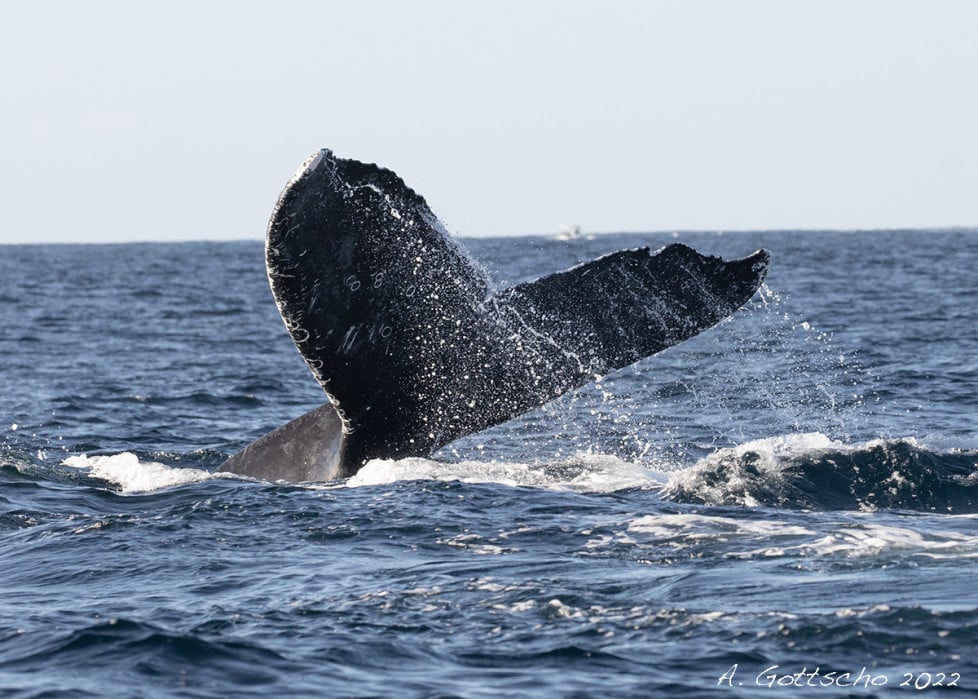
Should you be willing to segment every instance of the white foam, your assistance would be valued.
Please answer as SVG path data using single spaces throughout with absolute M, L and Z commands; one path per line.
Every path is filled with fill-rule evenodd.
M 588 453 L 581 453 L 567 460 L 552 464 L 529 464 L 512 462 L 480 461 L 441 462 L 423 458 L 408 458 L 397 460 L 378 459 L 370 461 L 345 483 L 349 487 L 384 485 L 399 481 L 422 480 L 455 481 L 467 483 L 496 483 L 515 487 L 522 486 L 577 490 L 589 492 L 609 492 L 638 487 L 661 487 L 664 479 L 658 474 L 640 465 L 624 461 L 612 456 Z
M 600 550 L 608 547 L 625 545 L 641 549 L 651 546 L 655 550 L 666 548 L 688 551 L 690 546 L 699 546 L 713 542 L 723 542 L 724 549 L 732 549 L 732 553 L 723 554 L 729 557 L 742 558 L 765 555 L 758 546 L 762 544 L 765 549 L 774 549 L 778 541 L 790 546 L 801 540 L 815 540 L 822 534 L 809 528 L 781 520 L 740 518 L 691 513 L 671 514 L 664 513 L 636 517 L 623 522 L 620 529 L 599 535 L 592 535 L 585 545 L 585 549 Z
M 719 450 L 717 454 L 731 453 L 737 456 L 742 456 L 748 453 L 753 453 L 780 458 L 820 452 L 828 449 L 839 450 L 847 449 L 845 444 L 834 440 L 819 432 L 782 435 L 750 441 L 732 448 Z
M 814 532 L 804 527 L 789 524 L 783 521 L 743 519 L 693 514 L 664 514 L 642 516 L 628 523 L 628 532 L 651 535 L 657 538 L 668 538 L 681 536 L 685 539 L 694 538 L 715 538 L 720 535 L 727 536 L 732 534 L 765 538 L 769 537 L 814 535 Z
M 821 518 L 811 520 L 811 526 L 775 519 L 740 518 L 691 513 L 646 515 L 627 520 L 611 531 L 600 535 L 592 535 L 585 545 L 586 549 L 595 551 L 623 545 L 655 551 L 674 549 L 688 553 L 691 547 L 698 548 L 722 541 L 725 558 L 748 560 L 762 558 L 821 559 L 854 559 L 885 556 L 954 560 L 978 558 L 978 536 L 950 531 L 929 532 L 898 525 L 871 521 L 873 513 L 849 513 L 845 522 L 826 528 Z M 948 515 L 978 522 L 978 515 Z M 851 516 L 865 520 L 852 523 Z
M 90 475 L 117 485 L 121 493 L 145 493 L 179 485 L 204 481 L 218 477 L 225 477 L 231 475 L 188 468 L 173 468 L 160 463 L 149 461 L 140 461 L 136 455 L 128 452 L 118 454 L 101 456 L 73 456 L 62 461 L 63 465 L 88 471 Z
M 912 438 L 908 438 L 900 441 L 906 441 L 914 445 L 942 452 L 951 452 L 974 451 L 978 450 L 978 434 L 970 436 L 951 436 L 936 434 L 928 434 L 920 437 L 919 441 Z
M 436 540 L 436 543 L 444 545 L 468 550 L 478 555 L 498 555 L 517 552 L 517 549 L 504 547 L 491 543 L 485 543 L 485 539 L 479 535 L 470 533 L 449 537 L 443 537 Z
M 892 525 L 883 525 L 867 522 L 855 527 L 849 526 L 809 541 L 804 541 L 788 546 L 767 546 L 730 555 L 734 557 L 750 558 L 757 556 L 771 557 L 786 556 L 839 556 L 856 558 L 900 553 L 938 559 L 978 558 L 978 537 L 951 532 L 935 534 Z M 967 515 L 968 518 L 974 519 L 974 515 Z

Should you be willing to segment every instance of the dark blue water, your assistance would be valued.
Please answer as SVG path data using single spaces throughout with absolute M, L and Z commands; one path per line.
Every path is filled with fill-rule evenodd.
M 0 247 L 0 697 L 452 696 L 894 696 L 956 685 L 960 694 L 978 691 L 978 251 L 978 232 L 911 232 L 682 234 L 679 239 L 707 253 L 739 257 L 763 245 L 774 254 L 767 285 L 745 310 L 708 332 L 511 423 L 448 446 L 433 460 L 373 461 L 350 481 L 315 486 L 277 485 L 211 475 L 230 453 L 324 400 L 278 318 L 266 283 L 260 242 Z M 465 242 L 502 286 L 625 247 L 667 244 L 669 235 L 615 235 L 561 242 L 526 237 Z

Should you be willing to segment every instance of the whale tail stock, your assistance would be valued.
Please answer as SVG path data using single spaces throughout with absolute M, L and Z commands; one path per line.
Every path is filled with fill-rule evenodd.
M 371 164 L 338 158 L 326 149 L 308 158 L 285 187 L 271 216 L 266 242 L 266 266 L 276 304 L 297 348 L 330 402 L 269 433 L 230 458 L 220 469 L 271 480 L 326 480 L 353 474 L 367 459 L 424 456 L 459 437 L 499 424 L 597 378 L 691 337 L 732 314 L 756 292 L 765 277 L 770 255 L 762 249 L 743 259 L 730 261 L 704 256 L 680 243 L 652 252 L 647 248 L 618 252 L 493 294 L 486 278 L 449 237 L 424 200 L 391 172 Z

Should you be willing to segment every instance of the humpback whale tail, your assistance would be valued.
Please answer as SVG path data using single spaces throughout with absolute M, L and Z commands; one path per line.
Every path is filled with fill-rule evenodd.
M 764 279 L 770 256 L 763 249 L 735 262 L 704 256 L 684 245 L 673 244 L 653 253 L 647 248 L 616 252 L 564 271 L 493 293 L 485 276 L 452 241 L 426 203 L 394 173 L 371 164 L 337 158 L 327 149 L 309 157 L 285 187 L 273 212 L 266 239 L 266 266 L 276 304 L 297 348 L 330 402 L 271 432 L 228 459 L 221 470 L 274 480 L 324 480 L 351 475 L 369 458 L 423 456 L 459 437 L 499 424 L 606 374 L 689 338 L 725 318 L 750 299 Z

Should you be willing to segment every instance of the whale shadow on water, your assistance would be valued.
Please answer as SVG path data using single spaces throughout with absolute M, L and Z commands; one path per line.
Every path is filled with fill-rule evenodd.
M 324 481 L 353 475 L 369 459 L 426 456 L 457 438 L 497 425 L 592 381 L 689 338 L 728 317 L 751 298 L 764 280 L 770 257 L 763 249 L 737 261 L 705 256 L 682 244 L 622 251 L 494 293 L 484 273 L 459 249 L 424 200 L 391 171 L 321 151 L 309 157 L 286 185 L 270 218 L 265 248 L 268 277 L 278 309 L 296 347 L 329 399 L 325 404 L 268 433 L 228 459 L 219 470 L 269 480 Z

